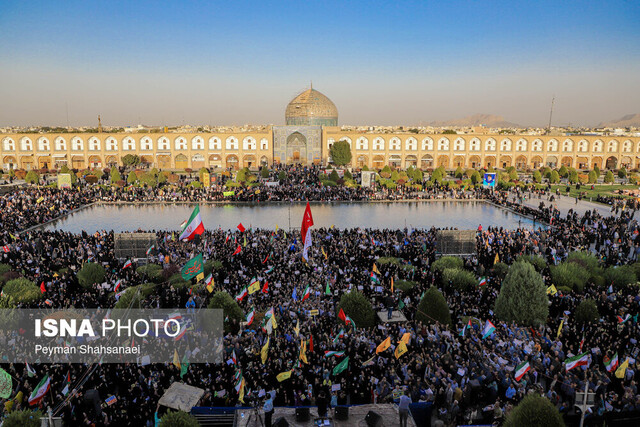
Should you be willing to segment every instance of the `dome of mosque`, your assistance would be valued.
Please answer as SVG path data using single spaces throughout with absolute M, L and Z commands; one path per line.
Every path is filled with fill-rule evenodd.
M 287 106 L 285 113 L 285 117 L 286 125 L 301 125 L 305 126 L 312 125 L 337 126 L 338 120 L 338 112 L 334 103 L 325 95 L 311 87 L 311 88 L 296 96 Z

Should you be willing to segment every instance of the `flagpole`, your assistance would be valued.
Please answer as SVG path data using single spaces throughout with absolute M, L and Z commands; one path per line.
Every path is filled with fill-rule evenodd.
M 583 401 L 581 417 L 580 422 L 580 427 L 583 427 L 584 425 L 585 414 L 587 406 L 588 386 L 588 380 L 587 378 L 588 364 L 585 370 L 585 389 Z

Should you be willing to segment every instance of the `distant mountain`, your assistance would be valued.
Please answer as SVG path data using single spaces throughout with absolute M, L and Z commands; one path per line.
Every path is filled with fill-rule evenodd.
M 640 127 L 640 114 L 628 114 L 617 120 L 614 120 L 607 122 L 600 123 L 597 127 L 627 128 L 625 127 Z
M 520 125 L 507 121 L 501 116 L 486 114 L 475 114 L 464 118 L 446 121 L 435 121 L 430 123 L 430 126 L 438 127 L 455 126 L 476 126 L 483 125 L 487 127 L 521 127 Z

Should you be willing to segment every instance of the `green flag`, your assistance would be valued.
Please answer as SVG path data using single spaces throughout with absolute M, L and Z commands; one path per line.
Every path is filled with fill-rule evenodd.
M 333 375 L 335 376 L 339 374 L 348 368 L 349 357 L 347 357 L 333 369 Z
M 187 262 L 181 270 L 181 274 L 184 280 L 189 280 L 199 274 L 204 272 L 203 265 L 203 256 L 204 255 L 200 254 Z
M 10 374 L 4 370 L 5 369 L 0 368 L 0 398 L 7 399 L 11 396 L 12 392 L 12 379 Z
M 330 289 L 329 282 L 327 282 L 325 291 L 325 295 L 331 295 L 331 291 Z
M 400 299 L 398 308 L 400 309 L 404 308 L 405 305 L 403 301 Z
M 187 373 L 189 365 L 187 354 L 188 353 L 185 353 L 181 362 L 181 367 L 180 376 L 181 380 L 186 373 Z

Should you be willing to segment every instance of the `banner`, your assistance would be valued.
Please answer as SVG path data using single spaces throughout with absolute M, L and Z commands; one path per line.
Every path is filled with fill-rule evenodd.
M 211 181 L 210 174 L 207 172 L 203 172 L 202 175 L 202 179 L 201 179 L 203 186 L 205 186 L 207 187 L 211 185 Z
M 483 186 L 486 187 L 495 187 L 496 185 L 496 173 L 485 173 L 483 179 Z
M 71 188 L 72 184 L 71 175 L 68 173 L 64 174 L 58 174 L 57 177 L 57 183 L 58 189 L 69 188 Z
M 223 196 L 226 197 L 234 196 L 235 195 L 235 191 L 225 191 L 224 193 L 223 191 Z

